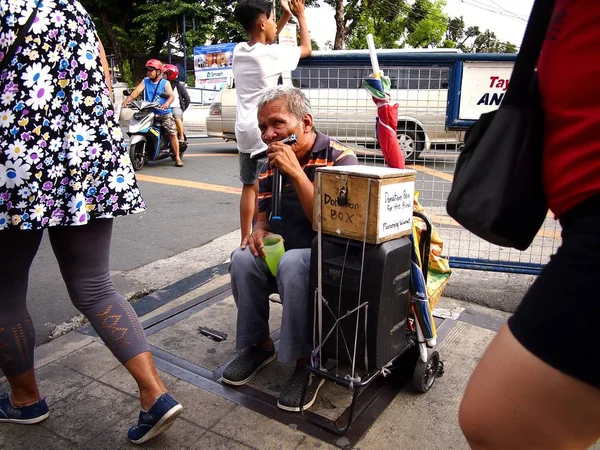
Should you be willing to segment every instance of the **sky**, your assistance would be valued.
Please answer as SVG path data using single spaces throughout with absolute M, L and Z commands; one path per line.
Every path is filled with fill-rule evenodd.
M 447 4 L 444 9 L 446 14 L 451 17 L 463 16 L 466 26 L 479 26 L 482 31 L 489 29 L 494 32 L 501 41 L 509 41 L 516 45 L 520 46 L 528 17 L 533 4 L 533 0 L 446 0 Z M 306 14 L 308 26 L 312 37 L 322 49 L 326 41 L 333 41 L 335 34 L 334 10 L 322 2 L 320 8 L 306 8 Z

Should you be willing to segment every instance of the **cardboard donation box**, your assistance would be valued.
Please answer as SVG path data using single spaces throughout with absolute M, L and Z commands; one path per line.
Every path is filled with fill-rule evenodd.
M 356 165 L 317 168 L 315 178 L 315 189 L 313 215 L 313 229 L 318 232 L 319 220 L 319 210 L 321 213 L 321 229 L 323 233 L 376 244 L 408 235 L 412 232 L 413 202 L 416 173 L 414 170 Z

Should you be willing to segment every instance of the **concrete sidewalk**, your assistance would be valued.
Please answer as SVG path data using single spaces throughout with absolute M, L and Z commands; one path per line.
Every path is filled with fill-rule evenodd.
M 144 266 L 126 275 L 147 279 L 150 294 L 132 303 L 143 324 L 158 368 L 170 392 L 184 407 L 184 414 L 167 432 L 141 447 L 167 449 L 335 449 L 468 449 L 457 422 L 458 405 L 469 377 L 488 344 L 508 317 L 506 313 L 474 304 L 442 297 L 434 311 L 439 327 L 438 350 L 445 365 L 445 373 L 426 394 L 418 394 L 412 386 L 412 370 L 397 370 L 388 378 L 380 377 L 360 393 L 357 419 L 346 435 L 337 436 L 312 424 L 300 414 L 281 411 L 275 406 L 282 384 L 294 368 L 277 362 L 271 363 L 246 386 L 232 388 L 219 382 L 222 371 L 234 357 L 236 308 L 231 294 L 226 259 L 239 240 L 237 230 L 203 246 L 172 258 Z M 139 411 L 137 386 L 127 372 L 110 353 L 88 324 L 36 348 L 36 364 L 39 386 L 50 407 L 50 419 L 32 427 L 0 423 L 0 449 L 108 449 L 135 448 L 126 438 L 127 428 L 136 423 Z M 337 420 L 344 426 L 352 393 L 328 381 L 320 391 L 318 399 L 306 414 L 309 418 L 323 422 Z M 281 311 L 280 304 L 271 303 L 272 338 L 277 342 Z M 218 343 L 200 334 L 199 326 L 216 330 L 227 337 Z M 6 381 L 0 378 L 0 393 L 9 389 Z
M 416 394 L 406 379 L 394 377 L 380 381 L 377 395 L 346 436 L 338 437 L 310 424 L 299 414 L 280 412 L 275 405 L 278 393 L 291 368 L 275 362 L 262 371 L 249 386 L 235 389 L 222 385 L 218 380 L 223 367 L 234 357 L 235 335 L 235 310 L 225 265 L 221 264 L 190 276 L 144 298 L 133 305 L 143 321 L 158 366 L 170 391 L 184 405 L 185 413 L 167 433 L 145 445 L 149 448 L 266 449 L 350 448 L 365 449 L 468 449 L 457 423 L 457 409 L 466 382 L 482 353 L 508 315 L 501 312 L 445 298 L 438 303 L 437 312 L 445 317 L 454 316 L 456 320 L 447 319 L 438 349 L 445 363 L 446 372 L 427 394 Z M 136 384 L 89 327 L 85 326 L 39 347 L 36 354 L 39 385 L 51 408 L 50 418 L 36 427 L 0 424 L 0 449 L 48 448 L 53 449 L 106 449 L 133 448 L 126 438 L 126 430 L 137 421 L 138 409 Z M 310 412 L 315 416 L 333 419 L 343 414 L 349 403 L 349 391 L 327 382 Z M 199 335 L 198 326 L 208 326 L 229 335 L 224 342 L 215 342 Z M 280 317 L 280 306 L 273 304 L 270 322 L 277 324 Z M 6 382 L 0 381 L 0 392 L 7 389 Z M 277 325 L 272 334 L 277 337 Z

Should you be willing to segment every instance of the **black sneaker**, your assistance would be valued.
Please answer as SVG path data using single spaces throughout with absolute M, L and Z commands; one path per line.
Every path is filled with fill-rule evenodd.
M 318 391 L 325 381 L 323 378 L 319 378 L 309 372 L 305 366 L 301 367 L 297 366 L 294 372 L 287 382 L 280 394 L 277 406 L 281 409 L 293 412 L 299 412 L 303 387 L 307 385 L 303 409 L 308 409 L 313 405 L 317 397 Z
M 275 349 L 265 350 L 257 346 L 252 346 L 243 350 L 228 366 L 223 373 L 221 378 L 224 383 L 237 386 L 243 385 L 249 382 L 256 374 L 260 369 L 275 359 Z

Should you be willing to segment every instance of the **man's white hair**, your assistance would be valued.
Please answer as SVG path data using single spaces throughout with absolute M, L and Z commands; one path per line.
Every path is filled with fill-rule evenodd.
M 300 123 L 303 119 L 304 115 L 309 114 L 312 116 L 312 112 L 309 100 L 303 92 L 298 87 L 280 85 L 270 88 L 264 88 L 261 92 L 258 104 L 258 111 L 266 104 L 281 99 L 285 99 L 288 112 L 297 118 Z

